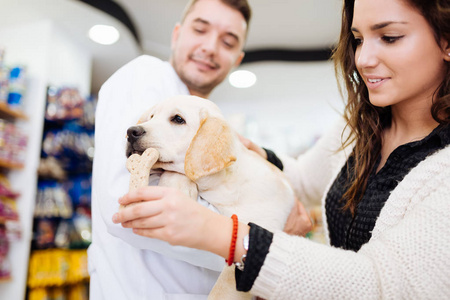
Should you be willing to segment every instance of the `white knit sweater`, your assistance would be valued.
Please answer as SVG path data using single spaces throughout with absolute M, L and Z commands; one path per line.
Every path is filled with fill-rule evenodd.
M 299 237 L 289 236 L 282 232 L 276 232 L 267 257 L 251 292 L 266 299 L 450 299 L 450 146 L 449 146 L 428 157 L 416 167 L 410 171 L 392 192 L 378 218 L 370 240 L 358 252 L 348 251 L 324 245 Z M 335 131 L 326 136 L 310 151 L 297 160 L 282 158 L 286 173 L 294 185 L 299 199 L 305 202 L 313 202 L 321 199 L 323 204 L 327 192 L 345 162 L 350 151 L 335 151 L 340 144 L 342 127 L 337 126 Z

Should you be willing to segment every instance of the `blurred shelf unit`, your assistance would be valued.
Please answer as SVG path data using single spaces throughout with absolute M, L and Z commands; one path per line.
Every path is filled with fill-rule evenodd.
M 24 66 L 26 73 L 25 87 L 26 91 L 18 106 L 13 98 L 5 102 L 11 105 L 0 104 L 0 120 L 17 126 L 27 137 L 27 146 L 19 161 L 0 159 L 0 169 L 4 171 L 13 191 L 20 194 L 15 202 L 18 214 L 17 226 L 20 231 L 20 237 L 10 243 L 7 258 L 10 265 L 10 279 L 4 282 L 0 282 L 0 299 L 26 299 L 26 295 L 30 252 L 33 236 L 34 213 L 38 188 L 38 169 L 40 161 L 45 119 L 47 89 L 49 85 L 56 86 L 77 86 L 82 95 L 88 95 L 90 91 L 92 63 L 92 53 L 72 37 L 65 28 L 53 20 L 44 16 L 40 18 L 34 18 L 18 21 L 14 18 L 0 27 L 0 49 L 4 49 L 4 61 L 7 66 Z M 3 249 L 0 243 L 0 254 Z
M 96 99 L 82 97 L 76 88 L 48 87 L 40 162 L 38 169 L 38 182 L 33 225 L 33 234 L 27 284 L 27 299 L 34 299 L 48 298 L 69 299 L 74 295 L 78 295 L 76 299 L 88 297 L 88 290 L 89 278 L 87 266 L 87 249 L 91 241 L 91 183 L 92 164 L 94 149 L 94 120 Z
M 20 103 L 22 102 L 24 93 L 26 88 L 25 83 L 25 73 L 23 67 L 17 67 L 9 68 L 4 65 L 4 50 L 0 49 L 0 282 L 9 282 L 13 280 L 12 273 L 12 269 L 15 263 L 10 257 L 10 246 L 21 239 L 20 214 L 18 210 L 17 202 L 20 201 L 21 194 L 14 189 L 11 183 L 11 174 L 15 171 L 24 169 L 24 163 L 27 144 L 27 135 L 23 127 L 17 124 L 24 120 L 28 120 L 26 114 L 21 111 Z

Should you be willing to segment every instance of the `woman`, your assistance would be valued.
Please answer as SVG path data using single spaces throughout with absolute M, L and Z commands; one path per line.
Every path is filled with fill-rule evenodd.
M 450 297 L 450 241 L 447 237 L 450 231 L 450 0 L 345 0 L 340 41 L 334 55 L 337 72 L 345 84 L 348 100 L 344 115 L 345 122 L 326 135 L 309 151 L 295 161 L 286 157 L 281 157 L 285 173 L 290 179 L 301 202 L 308 203 L 322 200 L 330 247 L 314 243 L 304 238 L 279 232 L 271 233 L 253 224 L 239 224 L 234 261 L 239 262 L 246 253 L 243 271 L 237 271 L 237 288 L 267 299 L 332 298 L 374 299 L 381 298 L 426 298 L 441 299 Z M 123 204 L 145 200 L 139 208 L 124 210 L 115 216 L 115 222 L 121 222 L 124 227 L 132 227 L 137 234 L 165 240 L 173 244 L 203 249 L 228 258 L 232 225 L 231 219 L 213 213 L 193 202 L 186 208 L 187 201 L 177 191 L 161 188 L 144 188 L 138 192 L 125 195 L 118 201 Z M 249 233 L 248 252 L 240 241 Z

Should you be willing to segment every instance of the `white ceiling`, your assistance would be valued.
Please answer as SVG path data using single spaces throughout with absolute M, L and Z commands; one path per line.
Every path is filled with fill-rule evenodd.
M 93 57 L 93 74 L 92 91 L 96 92 L 104 81 L 118 68 L 139 54 L 151 54 L 166 60 L 170 54 L 170 38 L 173 27 L 180 17 L 187 0 L 118 0 L 114 1 L 122 6 L 134 23 L 141 40 L 141 48 L 137 44 L 127 28 L 123 24 L 106 14 L 86 4 L 76 0 L 0 0 L 0 26 L 42 18 L 50 18 L 62 26 L 76 39 L 91 50 Z M 249 0 L 252 7 L 253 13 L 248 39 L 245 50 L 278 49 L 305 50 L 328 48 L 334 44 L 337 39 L 340 30 L 341 0 Z M 98 23 L 116 26 L 121 33 L 121 38 L 118 43 L 111 46 L 98 45 L 87 39 L 87 32 L 90 27 Z
M 338 35 L 340 27 L 341 0 L 249 0 L 253 13 L 246 49 L 250 50 L 270 48 L 309 49 L 324 48 L 332 46 Z M 116 0 L 129 14 L 134 21 L 142 41 L 144 51 L 164 56 L 169 56 L 170 36 L 174 25 L 180 18 L 187 0 Z

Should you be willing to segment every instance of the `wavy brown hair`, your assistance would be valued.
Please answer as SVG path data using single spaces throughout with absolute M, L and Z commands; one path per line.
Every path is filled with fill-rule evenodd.
M 333 54 L 336 76 L 343 87 L 339 87 L 342 95 L 344 86 L 348 101 L 345 108 L 344 117 L 350 130 L 350 136 L 342 143 L 344 147 L 354 142 L 353 156 L 355 161 L 354 168 L 349 171 L 350 176 L 348 189 L 342 198 L 346 203 L 343 209 L 350 209 L 353 215 L 356 207 L 364 194 L 369 176 L 381 151 L 383 129 L 389 127 L 391 123 L 391 111 L 390 107 L 383 108 L 374 106 L 370 103 L 368 90 L 356 68 L 355 59 L 356 42 L 351 31 L 353 16 L 354 4 L 355 0 L 344 0 L 340 38 L 339 42 Z M 418 9 L 428 22 L 434 31 L 436 42 L 440 45 L 443 40 L 450 44 L 450 0 L 401 0 Z M 445 78 L 433 95 L 433 103 L 431 109 L 431 113 L 434 119 L 441 124 L 450 124 L 450 67 L 447 61 Z
M 240 12 L 244 19 L 247 25 L 247 33 L 248 31 L 249 25 L 252 13 L 251 8 L 247 0 L 219 0 L 226 5 Z M 184 21 L 187 15 L 191 10 L 195 3 L 199 1 L 200 0 L 190 0 L 187 4 L 183 12 L 181 22 L 185 22 Z

